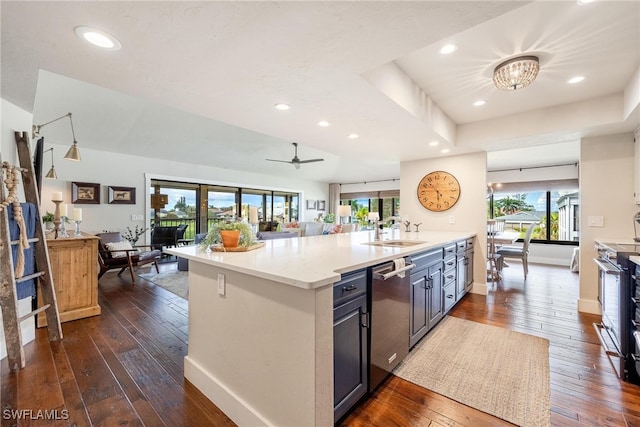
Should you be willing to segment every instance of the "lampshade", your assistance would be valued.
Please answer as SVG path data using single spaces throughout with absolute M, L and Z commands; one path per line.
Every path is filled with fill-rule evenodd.
M 77 147 L 77 141 L 74 140 L 74 142 L 65 155 L 65 159 L 73 160 L 76 161 L 80 161 L 81 159 L 80 155 L 79 150 Z
M 368 215 L 368 219 L 371 221 L 378 221 L 379 219 L 379 214 L 376 212 L 370 212 Z
M 494 70 L 493 79 L 495 85 L 498 89 L 511 91 L 526 87 L 534 81 L 539 71 L 539 58 L 535 56 L 522 56 L 510 59 L 498 65 Z
M 52 164 L 50 169 L 45 176 L 46 178 L 53 179 L 57 179 L 57 174 L 55 170 L 53 156 L 53 147 L 52 147 L 48 149 L 43 152 L 51 151 L 51 156 Z
M 350 205 L 342 205 L 338 206 L 338 216 L 343 217 L 350 217 L 352 212 L 351 207 Z

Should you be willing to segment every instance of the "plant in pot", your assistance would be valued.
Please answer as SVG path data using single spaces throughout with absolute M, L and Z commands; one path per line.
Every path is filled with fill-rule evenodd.
M 212 245 L 223 245 L 224 247 L 231 248 L 240 246 L 245 247 L 251 246 L 254 242 L 254 236 L 251 228 L 249 224 L 242 222 L 220 222 L 211 226 L 211 227 L 206 236 L 201 243 L 201 246 L 206 249 Z
M 46 231 L 47 230 L 52 230 L 54 227 L 54 214 L 50 212 L 47 211 L 45 215 L 43 215 L 42 220 L 45 226 Z

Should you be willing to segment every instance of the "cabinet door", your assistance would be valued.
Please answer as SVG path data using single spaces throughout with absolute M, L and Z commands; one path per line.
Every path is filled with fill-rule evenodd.
M 466 271 L 466 288 L 467 292 L 470 290 L 473 284 L 474 264 L 474 251 L 472 250 L 467 250 L 466 255 L 467 262 Z
M 412 347 L 426 334 L 428 329 L 427 312 L 427 298 L 428 286 L 427 269 L 411 274 L 410 315 L 410 347 Z
M 456 292 L 456 300 L 460 300 L 466 292 L 467 286 L 467 267 L 468 261 L 465 254 L 459 255 L 457 256 L 456 285 L 455 284 Z
M 442 289 L 443 283 L 442 262 L 439 262 L 429 267 L 428 272 L 428 283 L 427 287 L 428 291 L 428 329 L 433 328 L 438 321 L 443 317 L 443 300 Z
M 334 308 L 334 421 L 338 421 L 360 398 L 366 394 L 368 386 L 368 353 L 366 297 L 364 295 Z

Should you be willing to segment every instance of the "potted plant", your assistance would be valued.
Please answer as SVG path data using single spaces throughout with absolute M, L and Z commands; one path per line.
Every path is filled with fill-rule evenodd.
M 143 228 L 138 225 L 136 225 L 134 230 L 131 230 L 128 225 L 122 236 L 125 240 L 129 241 L 132 247 L 135 246 L 141 235 L 143 235 L 148 229 L 149 227 Z
M 212 225 L 206 236 L 201 243 L 202 247 L 206 248 L 212 245 L 221 244 L 225 247 L 235 247 L 239 246 L 244 247 L 251 246 L 254 242 L 254 236 L 251 228 L 249 224 L 242 222 L 220 222 Z
M 54 227 L 54 214 L 50 212 L 47 211 L 45 215 L 42 218 L 46 230 L 52 230 Z

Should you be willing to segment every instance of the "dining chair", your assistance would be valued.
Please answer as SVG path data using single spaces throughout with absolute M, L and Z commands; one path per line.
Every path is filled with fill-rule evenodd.
M 487 221 L 487 261 L 488 265 L 487 274 L 487 279 L 493 281 L 498 281 L 501 279 L 500 272 L 502 269 L 502 256 L 496 252 L 494 237 L 497 232 L 496 227 L 496 221 L 492 219 Z
M 513 258 L 522 260 L 524 276 L 525 281 L 528 273 L 528 257 L 529 247 L 532 236 L 533 229 L 535 228 L 536 224 L 531 224 L 526 231 L 524 237 L 522 246 L 503 246 L 496 250 L 496 254 L 501 255 L 502 259 L 506 259 Z

